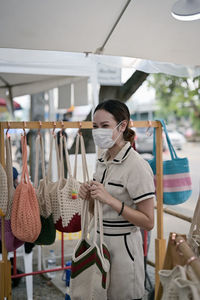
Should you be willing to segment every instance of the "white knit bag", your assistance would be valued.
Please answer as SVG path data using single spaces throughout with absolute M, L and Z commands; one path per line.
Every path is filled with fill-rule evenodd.
M 35 168 L 34 185 L 39 205 L 40 211 L 40 215 L 44 217 L 45 218 L 47 218 L 51 215 L 52 211 L 51 201 L 50 199 L 48 187 L 48 180 L 46 176 L 45 175 L 45 170 L 44 151 L 44 144 L 42 136 L 39 133 L 36 138 L 36 157 Z M 39 182 L 39 187 L 38 185 L 38 181 L 39 161 L 39 151 L 41 154 L 41 160 L 42 178 Z
M 71 167 L 70 162 L 69 156 L 67 148 L 65 136 L 61 136 L 60 139 L 60 177 L 59 184 L 57 190 L 57 196 L 60 207 L 60 217 L 56 224 L 56 229 L 61 231 L 68 232 L 75 232 L 80 231 L 81 205 L 81 199 L 78 198 L 78 194 L 80 183 L 72 175 Z M 63 153 L 63 149 L 65 154 L 68 175 L 68 179 L 64 178 L 64 170 Z

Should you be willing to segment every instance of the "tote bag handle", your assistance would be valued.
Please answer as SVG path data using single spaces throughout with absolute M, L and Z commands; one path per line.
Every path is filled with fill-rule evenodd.
M 155 121 L 160 121 L 162 125 L 166 138 L 166 139 L 170 153 L 171 159 L 174 160 L 172 159 L 177 159 L 178 157 L 174 148 L 170 140 L 167 130 L 164 120 L 160 119 L 159 119 Z M 155 159 L 156 157 L 156 130 L 154 127 L 153 142 L 153 155 Z
M 50 145 L 49 162 L 47 172 L 47 180 L 48 182 L 51 181 L 52 169 L 52 161 L 53 149 L 53 145 L 55 145 L 55 147 L 56 157 L 57 165 L 58 179 L 60 175 L 60 168 L 59 155 L 59 151 L 57 142 L 57 138 L 56 135 L 52 134 L 51 136 Z
M 27 143 L 26 136 L 25 134 L 21 136 L 22 152 L 22 170 L 21 181 L 19 182 L 24 183 L 28 183 L 30 182 L 29 177 L 27 162 Z
M 82 163 L 83 179 L 84 183 L 85 181 L 89 181 L 89 175 L 87 166 L 86 155 L 85 146 L 83 137 L 81 133 L 78 133 L 76 139 L 75 155 L 74 166 L 74 174 L 73 176 L 76 180 L 77 176 L 77 158 L 79 150 L 79 144 L 81 144 L 81 155 Z M 87 176 L 87 180 L 86 178 Z
M 92 226 L 89 226 L 89 201 L 83 199 L 82 204 L 81 222 L 82 238 L 87 238 L 87 234 L 88 234 L 91 228 L 90 227 Z M 87 166 L 85 148 L 84 141 L 82 135 L 79 135 L 78 139 L 80 139 L 82 159 L 83 178 L 83 180 L 84 182 L 89 181 L 89 175 Z
M 39 133 L 36 138 L 36 162 L 34 181 L 34 187 L 37 188 L 38 186 L 38 180 L 39 164 L 39 147 L 41 151 L 41 159 L 42 175 L 42 179 L 46 178 L 45 177 L 45 170 L 44 153 L 44 145 L 42 136 Z

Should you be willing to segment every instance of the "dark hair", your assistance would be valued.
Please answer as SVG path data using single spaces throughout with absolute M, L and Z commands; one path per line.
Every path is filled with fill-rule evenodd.
M 130 117 L 130 113 L 128 108 L 125 103 L 115 99 L 108 99 L 110 100 L 106 100 L 98 104 L 94 111 L 94 113 L 98 110 L 104 110 L 108 112 L 113 115 L 117 123 L 119 123 L 124 120 L 128 121 L 127 122 L 127 126 L 124 132 L 123 131 L 123 136 L 125 141 L 130 141 L 132 145 L 135 137 L 135 132 L 131 129 L 129 127 Z

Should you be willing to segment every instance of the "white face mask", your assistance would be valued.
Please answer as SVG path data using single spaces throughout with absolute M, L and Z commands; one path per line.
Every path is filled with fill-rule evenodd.
M 112 129 L 113 128 L 101 128 L 93 129 L 92 132 L 93 138 L 95 145 L 102 149 L 108 149 L 112 147 L 115 143 L 121 134 L 122 133 L 121 131 L 115 140 L 112 139 L 113 133 L 113 131 L 123 122 L 120 122 L 116 127 Z

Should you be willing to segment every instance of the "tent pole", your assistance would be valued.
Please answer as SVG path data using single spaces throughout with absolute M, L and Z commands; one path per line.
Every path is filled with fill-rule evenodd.
M 159 287 L 159 283 L 160 283 L 158 271 L 162 268 L 164 260 L 166 248 L 166 240 L 163 239 L 163 171 L 162 154 L 163 150 L 162 139 L 162 126 L 160 122 L 158 122 L 159 126 L 156 129 L 156 180 L 157 184 L 156 185 L 157 207 L 157 238 L 155 241 L 155 299 L 159 299 L 158 291 Z

